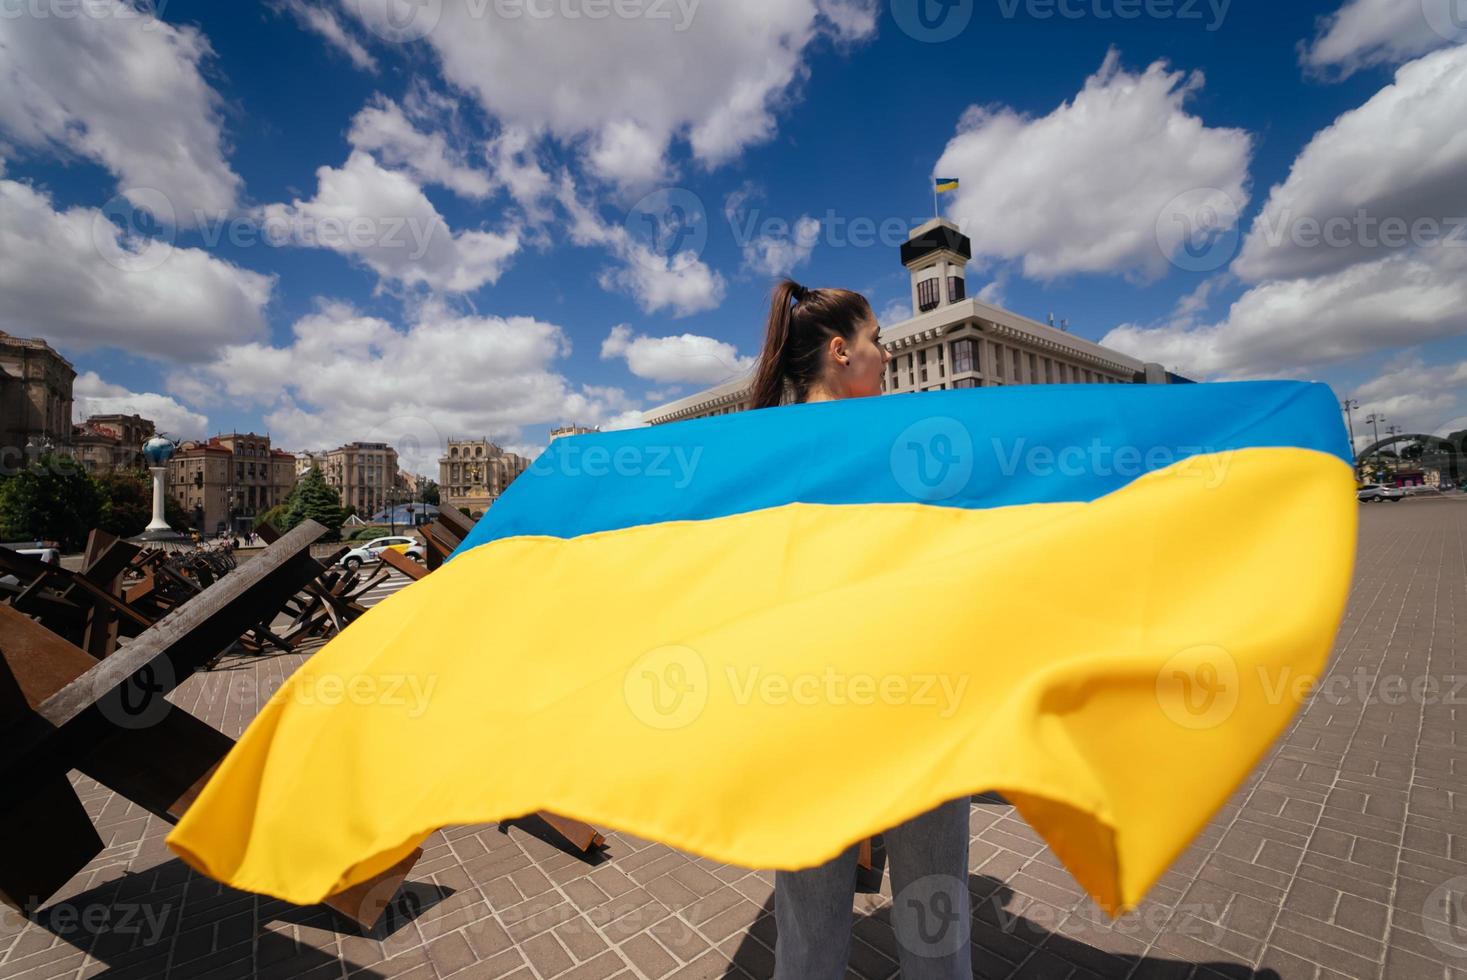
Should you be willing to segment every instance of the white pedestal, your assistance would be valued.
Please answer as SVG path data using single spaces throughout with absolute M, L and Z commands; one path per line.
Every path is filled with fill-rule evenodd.
M 153 478 L 153 513 L 151 521 L 143 533 L 171 530 L 164 517 L 165 510 L 166 477 L 167 467 L 150 467 Z

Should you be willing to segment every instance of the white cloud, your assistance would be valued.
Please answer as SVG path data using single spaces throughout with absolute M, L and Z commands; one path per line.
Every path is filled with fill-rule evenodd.
M 1404 351 L 1380 367 L 1372 378 L 1352 389 L 1337 385 L 1336 389 L 1357 403 L 1352 413 L 1354 446 L 1357 453 L 1372 445 L 1378 437 L 1386 439 L 1388 427 L 1395 426 L 1405 435 L 1429 435 L 1444 438 L 1467 430 L 1467 361 L 1449 361 L 1429 365 L 1416 349 Z M 1377 424 L 1366 423 L 1373 414 Z
M 794 222 L 793 229 L 759 236 L 745 243 L 742 248 L 744 269 L 769 276 L 786 276 L 808 261 L 819 238 L 821 227 L 819 220 L 804 214 Z
M 305 247 L 325 247 L 360 260 L 385 280 L 409 286 L 422 285 L 436 291 L 457 293 L 473 291 L 486 283 L 494 283 L 520 246 L 518 231 L 511 227 L 502 232 L 467 230 L 453 232 L 414 180 L 406 173 L 385 169 L 368 153 L 355 149 L 341 168 L 324 166 L 317 169 L 318 190 L 311 200 L 265 206 L 258 214 L 267 228 L 289 229 L 291 240 Z
M 92 0 L 75 16 L 0 16 L 0 77 L 6 95 L 0 101 L 0 130 L 20 145 L 35 150 L 74 153 L 101 164 L 117 178 L 120 191 L 136 202 L 139 187 L 166 193 L 182 226 L 193 226 L 195 210 L 211 216 L 232 211 L 242 182 L 224 159 L 218 96 L 205 81 L 200 66 L 212 54 L 205 36 L 192 27 L 169 24 L 120 0 Z
M 1345 113 L 1315 136 L 1295 160 L 1288 178 L 1273 189 L 1231 271 L 1254 286 L 1235 300 L 1221 321 L 1204 323 L 1200 315 L 1231 276 L 1214 276 L 1183 300 L 1168 322 L 1148 328 L 1129 323 L 1112 331 L 1102 342 L 1137 356 L 1206 377 L 1242 377 L 1311 372 L 1321 366 L 1467 333 L 1467 221 L 1450 220 L 1467 214 L 1467 191 L 1460 178 L 1467 154 L 1467 47 L 1437 52 L 1402 67 L 1393 81 L 1360 107 Z M 1387 244 L 1385 219 L 1399 219 L 1400 229 L 1425 228 L 1425 218 L 1442 232 Z
M 79 207 L 57 212 L 48 196 L 23 183 L 0 178 L 0 321 L 8 331 L 75 348 L 112 347 L 156 358 L 184 361 L 204 359 L 221 346 L 266 333 L 262 310 L 271 297 L 275 278 L 246 270 L 197 249 L 171 247 L 163 242 L 124 235 L 101 210 Z
M 348 57 L 355 66 L 363 70 L 376 73 L 378 67 L 376 61 L 357 38 L 345 28 L 333 10 L 319 4 L 302 0 L 285 0 L 283 6 L 292 13 L 301 25 L 319 35 Z
M 1130 324 L 1114 329 L 1100 342 L 1137 357 L 1203 377 L 1247 377 L 1301 371 L 1373 352 L 1452 336 L 1467 331 L 1467 248 L 1436 247 L 1355 265 L 1336 273 L 1312 278 L 1269 282 L 1251 289 L 1234 302 L 1222 322 L 1200 326 L 1194 324 L 1195 296 L 1183 302 L 1187 308 L 1173 321 L 1153 329 Z
M 1350 392 L 1349 397 L 1359 401 L 1359 408 L 1353 412 L 1357 447 L 1362 447 L 1374 441 L 1374 432 L 1361 421 L 1373 413 L 1384 418 L 1386 424 L 1400 426 L 1405 433 L 1444 436 L 1467 428 L 1461 416 L 1467 408 L 1463 395 L 1467 393 L 1467 360 L 1428 366 L 1417 353 L 1405 353 L 1386 365 L 1376 376 Z
M 722 275 L 713 270 L 691 249 L 663 254 L 647 243 L 634 239 L 623 224 L 612 225 L 603 220 L 593 205 L 585 204 L 578 198 L 574 180 L 563 172 L 556 196 L 571 220 L 569 231 L 573 244 L 603 246 L 621 263 L 602 272 L 598 280 L 604 289 L 631 294 L 645 312 L 654 313 L 667 308 L 677 317 L 715 308 L 721 303 L 726 291 L 726 283 Z M 706 213 L 696 216 L 706 225 Z
M 1021 260 L 1024 275 L 1046 280 L 1074 272 L 1120 272 L 1154 278 L 1167 270 L 1167 260 L 1156 240 L 1158 221 L 1175 197 L 1200 188 L 1217 188 L 1241 206 L 1247 201 L 1248 166 L 1254 141 L 1244 130 L 1208 127 L 1183 106 L 1204 85 L 1201 73 L 1172 72 L 1160 61 L 1139 75 L 1122 69 L 1118 52 L 1112 51 L 1075 97 L 1040 119 L 1024 116 L 1006 107 L 971 107 L 933 170 L 962 180 L 947 211 L 973 238 L 975 255 Z
M 690 334 L 661 337 L 634 334 L 629 324 L 614 326 L 601 345 L 601 359 L 625 359 L 628 369 L 636 376 L 659 383 L 692 383 L 708 385 L 719 383 L 753 369 L 755 358 L 740 357 L 733 345 L 709 337 Z
M 263 418 L 275 443 L 289 449 L 328 448 L 352 440 L 387 441 L 403 455 L 405 468 L 434 474 L 447 439 L 472 435 L 517 442 L 522 426 L 570 421 L 596 426 L 635 407 L 621 389 L 577 387 L 555 370 L 555 362 L 569 354 L 570 343 L 561 327 L 529 317 L 459 315 L 436 301 L 421 305 L 413 322 L 403 329 L 339 303 L 327 303 L 294 324 L 292 343 L 282 346 L 247 344 L 228 349 L 202 371 L 172 378 L 169 390 L 190 391 L 200 383 L 216 388 L 219 399 L 265 407 Z
M 492 165 L 494 175 L 505 187 L 513 199 L 533 218 L 537 215 L 536 204 L 552 190 L 551 180 L 536 158 L 532 139 L 527 131 L 507 126 L 487 144 L 486 153 Z
M 208 431 L 208 417 L 192 410 L 170 396 L 151 392 L 136 393 L 120 385 L 107 383 L 94 371 L 85 371 L 77 376 L 73 389 L 73 418 L 79 421 L 94 415 L 113 414 L 136 414 L 154 422 L 156 430 L 175 439 L 202 438 Z
M 1401 67 L 1394 80 L 1359 107 L 1343 114 L 1315 136 L 1296 159 L 1286 180 L 1272 189 L 1268 201 L 1254 223 L 1232 270 L 1248 281 L 1329 273 L 1363 260 L 1410 247 L 1414 232 L 1456 237 L 1456 246 L 1467 247 L 1467 90 L 1467 46 L 1441 51 Z
M 488 171 L 470 166 L 466 152 L 451 145 L 442 131 L 422 132 L 394 100 L 378 96 L 355 116 L 347 138 L 354 147 L 374 153 L 378 159 L 388 166 L 408 171 L 422 183 L 441 185 L 466 198 L 478 200 L 488 197 L 495 188 Z
M 633 188 L 658 182 L 664 175 L 668 134 L 656 132 L 633 119 L 612 121 L 605 125 L 591 142 L 588 151 L 588 162 L 591 170 L 601 177 L 624 187 Z
M 1397 64 L 1457 41 L 1467 40 L 1467 25 L 1454 18 L 1452 5 L 1460 0 L 1348 0 L 1338 11 L 1320 19 L 1318 33 L 1308 45 L 1301 45 L 1301 61 L 1307 69 L 1319 73 L 1331 72 L 1342 79 L 1363 68 L 1381 64 Z
M 1002 306 L 1005 298 L 1005 292 L 1008 278 L 1006 273 L 1001 273 L 996 278 L 985 285 L 977 292 L 976 297 L 979 301 L 996 306 Z
M 912 309 L 909 302 L 898 300 L 890 303 L 881 311 L 877 318 L 879 324 L 884 327 L 896 324 L 912 318 Z
M 857 41 L 865 39 L 875 32 L 877 19 L 883 6 L 870 0 L 817 0 L 820 13 L 831 25 L 838 41 Z
M 619 183 L 635 185 L 651 182 L 665 169 L 665 151 L 674 139 L 685 139 L 699 163 L 715 166 L 774 136 L 777 112 L 806 73 L 806 50 L 821 35 L 849 42 L 870 36 L 875 30 L 875 2 L 864 0 L 743 0 L 737 3 L 679 3 L 615 4 L 598 18 L 572 5 L 577 16 L 566 16 L 565 7 L 545 4 L 519 6 L 482 4 L 435 4 L 414 35 L 428 29 L 426 41 L 439 56 L 445 77 L 456 86 L 474 94 L 491 116 L 512 127 L 539 128 L 567 143 L 583 143 L 595 172 Z M 344 6 L 380 35 L 403 36 L 402 26 L 388 23 L 383 0 L 344 0 Z M 618 10 L 642 10 L 643 16 L 618 16 Z

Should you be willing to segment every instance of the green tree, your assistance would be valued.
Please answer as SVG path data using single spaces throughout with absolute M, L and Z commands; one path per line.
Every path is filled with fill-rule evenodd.
M 424 480 L 421 485 L 419 496 L 422 502 L 436 506 L 440 506 L 440 490 L 439 486 L 435 481 L 429 480 Z
M 288 531 L 307 519 L 314 520 L 328 528 L 328 533 L 322 540 L 335 541 L 340 539 L 339 530 L 345 518 L 337 491 L 328 485 L 318 467 L 313 466 L 298 482 L 286 502 L 287 512 L 281 530 Z
M 80 549 L 101 515 L 103 500 L 96 483 L 69 457 L 47 454 L 38 458 L 35 463 L 0 484 L 0 536 L 7 540 L 56 540 L 64 550 L 73 551 Z
M 262 524 L 269 523 L 278 530 L 286 530 L 286 519 L 289 511 L 290 497 L 285 501 L 271 508 L 260 514 L 255 523 L 256 527 Z

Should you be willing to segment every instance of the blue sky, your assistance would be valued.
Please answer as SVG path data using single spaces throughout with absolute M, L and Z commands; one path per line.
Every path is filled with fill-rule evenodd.
M 140 410 L 177 437 L 252 428 L 292 451 L 379 437 L 400 445 L 425 472 L 447 436 L 482 436 L 533 453 L 556 423 L 631 425 L 644 409 L 733 375 L 757 352 L 769 288 L 777 275 L 861 290 L 888 319 L 902 316 L 909 292 L 892 231 L 930 216 L 933 174 L 962 179 L 942 205 L 975 242 L 968 288 L 1030 317 L 1067 317 L 1075 332 L 1202 378 L 1316 377 L 1414 432 L 1467 427 L 1467 229 L 1467 33 L 1463 0 L 1370 0 L 1286 4 L 1239 0 L 744 0 L 284 0 L 263 4 L 175 0 L 145 8 L 111 0 L 14 0 L 0 19 L 0 73 L 10 94 L 0 112 L 0 330 L 48 339 L 77 365 L 79 411 Z M 667 234 L 670 206 L 691 217 L 688 235 Z M 1188 256 L 1169 229 L 1202 228 Z

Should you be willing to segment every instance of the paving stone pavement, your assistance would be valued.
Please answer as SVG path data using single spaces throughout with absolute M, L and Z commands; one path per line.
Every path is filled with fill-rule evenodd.
M 1134 914 L 1107 923 L 1013 810 L 996 797 L 975 797 L 971 806 L 974 976 L 983 978 L 1196 977 L 1278 976 L 1290 980 L 1467 978 L 1467 687 L 1463 622 L 1467 609 L 1467 498 L 1427 498 L 1365 506 L 1354 588 L 1329 675 L 1292 728 Z M 371 935 L 359 935 L 323 908 L 302 909 L 224 888 L 187 870 L 162 844 L 168 826 L 86 779 L 75 779 L 108 847 L 34 922 L 0 913 L 0 977 L 503 977 L 525 980 L 770 977 L 774 936 L 770 873 L 725 866 L 612 831 L 602 860 L 589 862 L 555 847 L 537 819 L 446 830 L 430 838 L 399 909 Z M 175 694 L 176 702 L 236 735 L 302 657 L 244 661 L 192 679 Z M 889 879 L 876 892 L 857 894 L 850 979 L 895 977 L 897 946 L 890 923 Z

